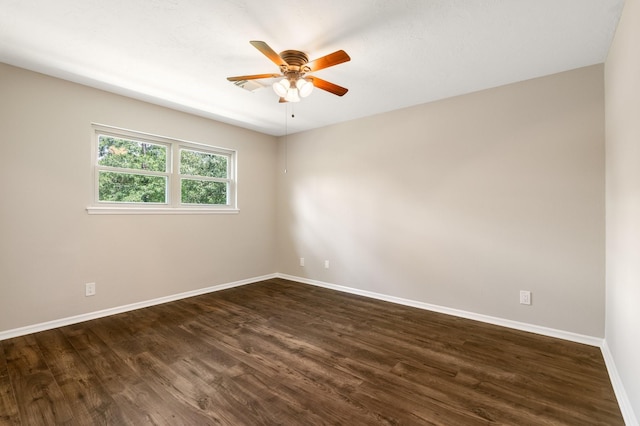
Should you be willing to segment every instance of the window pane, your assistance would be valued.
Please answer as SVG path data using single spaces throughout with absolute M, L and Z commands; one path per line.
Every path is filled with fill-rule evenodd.
M 182 179 L 181 186 L 181 202 L 187 204 L 227 205 L 227 183 L 223 182 L 204 181 L 188 179 Z
M 166 172 L 167 154 L 165 146 L 100 135 L 99 137 L 98 158 L 98 165 L 104 166 L 153 171 Z
M 114 202 L 162 203 L 166 203 L 166 193 L 167 181 L 165 176 L 155 176 L 101 171 L 99 173 L 99 201 Z
M 220 178 L 227 178 L 228 176 L 227 169 L 228 171 L 227 158 L 228 157 L 214 154 L 182 149 L 180 156 L 180 174 L 187 175 Z

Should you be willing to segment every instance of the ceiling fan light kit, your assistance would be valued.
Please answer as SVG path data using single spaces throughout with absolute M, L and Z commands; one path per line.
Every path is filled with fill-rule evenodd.
M 275 82 L 272 87 L 277 95 L 288 102 L 299 102 L 301 98 L 309 96 L 313 90 L 313 83 L 302 78 L 295 80 L 291 80 L 284 78 Z
M 275 92 L 280 98 L 280 102 L 299 102 L 301 98 L 309 96 L 315 87 L 341 97 L 347 93 L 348 89 L 318 78 L 306 75 L 350 60 L 349 54 L 341 50 L 335 52 L 310 62 L 307 55 L 303 52 L 295 50 L 287 50 L 278 54 L 274 51 L 263 41 L 251 41 L 250 43 L 280 68 L 280 74 L 264 74 L 230 77 L 226 78 L 233 82 L 246 82 L 250 80 L 269 78 L 282 78 L 271 85 Z
M 273 83 L 273 88 L 276 94 L 281 97 L 285 97 L 288 93 L 289 87 L 290 89 L 290 84 L 289 80 L 285 79 L 283 79 Z
M 312 82 L 308 81 L 304 79 L 300 79 L 296 82 L 296 86 L 299 92 L 300 96 L 304 98 L 305 97 L 309 96 L 312 92 L 314 87 Z
M 290 87 L 287 92 L 286 96 L 284 98 L 285 101 L 290 102 L 298 102 L 300 101 L 300 97 L 297 88 L 293 87 Z

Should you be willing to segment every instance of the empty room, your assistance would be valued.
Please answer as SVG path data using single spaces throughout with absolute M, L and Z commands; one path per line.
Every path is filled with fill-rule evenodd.
M 78 1 L 0 0 L 0 425 L 370 425 L 637 425 L 640 417 L 640 43 L 640 0 L 507 0 L 455 1 L 373 0 L 302 2 L 147 0 Z

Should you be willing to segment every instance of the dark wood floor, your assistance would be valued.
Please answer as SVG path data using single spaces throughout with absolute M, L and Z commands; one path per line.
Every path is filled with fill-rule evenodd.
M 599 348 L 587 346 L 277 279 L 201 296 L 0 342 L 0 424 L 19 425 L 92 424 L 227 425 L 332 425 L 407 424 L 477 425 L 488 424 L 531 425 L 619 425 L 623 423 Z

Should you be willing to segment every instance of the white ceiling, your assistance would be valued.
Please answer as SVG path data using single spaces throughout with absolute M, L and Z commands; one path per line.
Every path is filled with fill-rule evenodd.
M 598 63 L 605 60 L 623 5 L 623 0 L 283 0 L 0 0 L 0 61 L 102 89 L 182 110 L 272 135 L 285 134 L 285 119 L 293 110 L 296 118 L 287 120 L 288 134 Z M 306 51 L 312 60 L 343 48 L 353 60 L 315 73 L 319 77 L 350 89 L 342 98 L 317 89 L 310 96 L 295 104 L 281 104 L 270 86 L 251 93 L 225 80 L 229 76 L 278 72 L 277 67 L 250 44 L 250 40 L 264 40 L 277 52 L 289 49 Z

